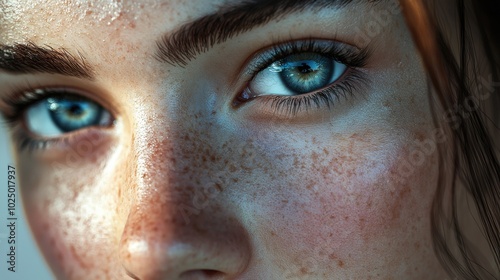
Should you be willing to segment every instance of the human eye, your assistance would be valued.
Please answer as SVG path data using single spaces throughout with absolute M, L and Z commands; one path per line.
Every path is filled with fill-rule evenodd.
M 110 112 L 97 102 L 85 97 L 76 90 L 61 88 L 47 88 L 24 91 L 18 96 L 9 98 L 6 102 L 8 105 L 10 113 L 3 114 L 7 121 L 12 127 L 18 125 L 23 132 L 15 134 L 23 138 L 19 139 L 22 147 L 37 148 L 44 148 L 48 145 L 67 139 L 73 134 L 92 128 L 105 128 L 113 125 L 114 119 Z
M 341 42 L 322 40 L 306 40 L 304 41 L 294 41 L 278 44 L 257 54 L 250 62 L 248 72 L 252 77 L 242 92 L 233 101 L 233 106 L 240 106 L 250 101 L 259 99 L 272 109 L 274 114 L 289 117 L 294 117 L 301 112 L 324 107 L 331 109 L 338 99 L 353 94 L 359 86 L 366 85 L 367 80 L 366 75 L 359 69 L 365 66 L 369 54 L 367 50 L 361 50 Z

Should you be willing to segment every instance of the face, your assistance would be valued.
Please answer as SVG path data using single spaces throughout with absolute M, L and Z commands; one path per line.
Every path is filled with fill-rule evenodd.
M 33 1 L 2 0 L 0 43 L 4 45 L 4 60 L 0 59 L 0 108 L 10 124 L 27 216 L 38 243 L 57 278 L 66 279 L 446 279 L 431 246 L 430 211 L 439 176 L 436 144 L 445 136 L 433 129 L 426 74 L 397 2 L 391 1 L 246 1 L 233 0 L 201 1 L 115 1 L 111 0 Z

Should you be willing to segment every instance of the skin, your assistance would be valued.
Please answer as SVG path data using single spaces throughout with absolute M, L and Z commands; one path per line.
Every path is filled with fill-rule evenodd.
M 0 43 L 31 42 L 81 52 L 96 70 L 96 81 L 46 74 L 15 75 L 0 71 L 1 95 L 26 81 L 42 86 L 70 86 L 79 88 L 85 96 L 99 102 L 117 119 L 113 128 L 88 128 L 66 136 L 69 142 L 31 153 L 26 151 L 16 153 L 17 165 L 27 217 L 39 245 L 56 277 L 60 279 L 129 279 L 132 274 L 141 279 L 447 279 L 433 251 L 429 217 L 438 177 L 438 156 L 436 150 L 424 148 L 447 138 L 434 130 L 428 98 L 426 74 L 401 13 L 393 15 L 389 24 L 370 37 L 371 54 L 363 71 L 369 79 L 367 85 L 339 100 L 331 110 L 324 107 L 292 118 L 272 115 L 272 107 L 256 99 L 238 108 L 231 107 L 232 99 L 245 87 L 245 81 L 237 73 L 257 50 L 271 46 L 274 38 L 308 39 L 312 37 L 340 41 L 360 48 L 353 30 L 365 30 L 373 19 L 369 12 L 388 10 L 392 4 L 384 1 L 374 7 L 363 4 L 316 14 L 310 10 L 251 30 L 210 49 L 182 68 L 160 62 L 154 58 L 157 39 L 184 23 L 216 10 L 221 1 L 150 1 L 144 4 L 101 1 L 72 1 L 64 8 L 56 1 L 34 1 L 30 4 L 4 0 L 2 4 L 10 8 L 3 15 Z

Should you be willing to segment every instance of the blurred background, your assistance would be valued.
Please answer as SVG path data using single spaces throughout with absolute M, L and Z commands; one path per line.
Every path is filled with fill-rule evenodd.
M 41 280 L 47 280 L 54 279 L 35 243 L 24 216 L 24 212 L 22 203 L 20 199 L 19 186 L 16 180 L 16 214 L 17 218 L 16 225 L 16 272 L 12 272 L 8 270 L 9 264 L 7 263 L 10 244 L 8 242 L 9 231 L 7 218 L 8 214 L 7 200 L 8 188 L 8 165 L 15 166 L 11 153 L 7 132 L 3 121 L 0 117 L 0 279 L 5 280 L 28 280 L 32 279 Z

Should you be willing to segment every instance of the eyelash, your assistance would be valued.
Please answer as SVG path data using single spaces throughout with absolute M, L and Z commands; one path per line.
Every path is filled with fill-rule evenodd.
M 69 143 L 74 133 L 72 133 L 64 137 L 54 138 L 46 138 L 40 137 L 37 139 L 26 132 L 24 127 L 16 129 L 17 126 L 22 126 L 24 125 L 21 120 L 27 109 L 31 106 L 39 102 L 51 97 L 65 98 L 72 97 L 92 100 L 87 98 L 79 96 L 74 93 L 77 90 L 70 90 L 62 88 L 54 89 L 42 89 L 47 86 L 35 86 L 28 84 L 25 89 L 21 88 L 16 88 L 13 92 L 15 93 L 5 97 L 1 100 L 7 105 L 7 110 L 2 115 L 7 125 L 13 132 L 12 134 L 18 146 L 19 151 L 23 151 L 27 149 L 31 152 L 35 150 L 43 150 L 51 146 L 55 146 L 60 144 Z
M 368 49 L 355 50 L 351 47 L 348 47 L 341 43 L 330 41 L 324 41 L 312 39 L 308 39 L 304 41 L 292 41 L 277 43 L 270 49 L 261 54 L 254 62 L 250 63 L 247 73 L 252 78 L 246 83 L 246 87 L 251 82 L 258 73 L 265 70 L 275 62 L 285 58 L 291 55 L 308 52 L 321 54 L 340 63 L 345 64 L 348 68 L 341 78 L 327 87 L 318 91 L 295 96 L 280 96 L 274 95 L 256 97 L 255 99 L 261 99 L 263 105 L 272 107 L 273 114 L 293 118 L 301 111 L 308 111 L 314 106 L 318 109 L 325 105 L 329 110 L 341 98 L 346 98 L 353 95 L 361 86 L 366 86 L 369 81 L 365 74 L 358 69 L 365 66 L 371 54 Z M 236 97 L 233 102 L 233 106 L 237 107 L 250 100 L 243 101 Z
M 247 73 L 253 78 L 258 73 L 268 68 L 272 63 L 291 55 L 300 53 L 309 52 L 319 53 L 348 66 L 348 70 L 342 77 L 340 82 L 336 82 L 328 87 L 315 92 L 296 96 L 260 96 L 255 99 L 262 99 L 263 104 L 272 108 L 274 114 L 295 117 L 301 110 L 309 111 L 314 105 L 318 110 L 322 105 L 331 109 L 336 101 L 354 93 L 360 85 L 366 85 L 368 80 L 365 74 L 357 69 L 365 66 L 370 54 L 367 49 L 354 51 L 340 43 L 325 41 L 321 42 L 313 39 L 303 41 L 293 41 L 277 43 L 269 50 L 265 51 L 252 63 L 248 67 Z M 75 96 L 75 94 L 65 89 L 49 90 L 41 90 L 42 86 L 37 87 L 28 84 L 25 90 L 16 89 L 15 93 L 3 99 L 8 108 L 3 116 L 10 129 L 18 125 L 27 108 L 47 98 L 56 96 L 60 98 L 62 97 Z M 14 135 L 21 151 L 27 148 L 31 150 L 41 149 L 70 140 L 69 135 L 63 138 L 37 139 L 32 137 L 22 129 L 17 129 Z M 237 106 L 242 104 L 236 99 L 233 105 Z

